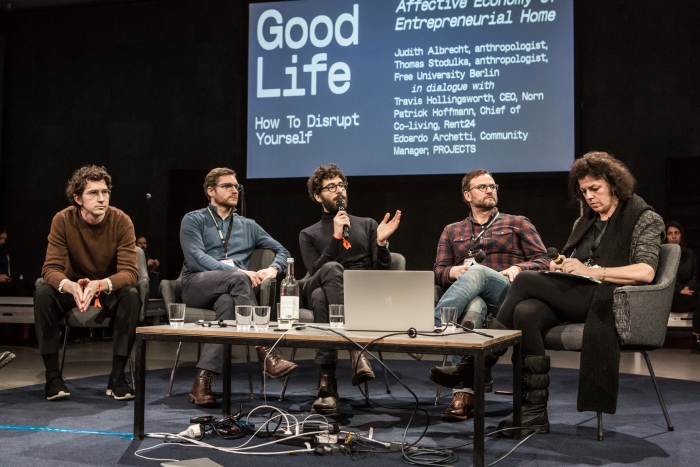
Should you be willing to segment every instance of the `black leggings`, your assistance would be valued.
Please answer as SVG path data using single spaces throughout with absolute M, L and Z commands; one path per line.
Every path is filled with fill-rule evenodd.
M 562 323 L 581 323 L 585 322 L 592 296 L 597 284 L 580 279 L 546 274 L 533 271 L 525 271 L 517 275 L 510 288 L 497 316 L 498 321 L 510 329 L 522 330 L 522 355 L 545 356 L 543 334 L 548 330 Z

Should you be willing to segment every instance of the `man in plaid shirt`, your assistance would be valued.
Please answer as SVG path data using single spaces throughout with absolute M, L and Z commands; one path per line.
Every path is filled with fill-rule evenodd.
M 435 326 L 441 326 L 441 307 L 457 307 L 457 322 L 472 321 L 474 328 L 482 328 L 488 312 L 488 307 L 499 308 L 506 295 L 510 284 L 518 273 L 524 270 L 548 269 L 549 261 L 545 248 L 536 229 L 527 218 L 501 213 L 496 208 L 498 200 L 497 194 L 498 186 L 489 172 L 483 169 L 477 169 L 465 174 L 462 183 L 463 198 L 471 208 L 471 213 L 465 220 L 446 226 L 440 238 L 434 270 L 437 284 L 447 289 L 435 309 Z M 443 413 L 442 418 L 449 421 L 464 420 L 473 417 L 473 357 L 463 357 L 453 356 L 453 366 L 432 368 L 429 379 L 443 386 L 453 388 L 453 401 Z M 485 389 L 489 393 L 492 389 L 491 367 L 495 364 L 499 357 L 490 355 L 486 358 Z M 485 258 L 478 265 L 475 257 L 479 251 L 485 252 Z

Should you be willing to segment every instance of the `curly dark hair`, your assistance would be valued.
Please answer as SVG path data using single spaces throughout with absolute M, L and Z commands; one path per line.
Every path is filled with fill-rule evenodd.
M 105 167 L 93 165 L 86 165 L 75 171 L 67 184 L 65 192 L 67 198 L 70 204 L 80 209 L 80 205 L 75 200 L 74 195 L 78 196 L 82 195 L 88 182 L 98 182 L 103 181 L 107 186 L 108 190 L 112 191 L 112 180 Z
M 568 182 L 569 190 L 573 198 L 577 200 L 582 200 L 587 207 L 585 200 L 580 190 L 579 181 L 587 176 L 590 176 L 595 179 L 601 179 L 606 181 L 610 187 L 612 194 L 622 201 L 630 199 L 635 194 L 636 180 L 625 164 L 611 155 L 605 152 L 589 152 L 581 158 L 574 161 L 571 167 Z
M 469 205 L 469 203 L 464 196 L 464 193 L 469 190 L 471 180 L 482 175 L 490 175 L 493 179 L 493 175 L 488 171 L 484 169 L 476 169 L 469 172 L 463 177 L 462 182 L 462 196 L 465 203 Z
M 684 229 L 680 223 L 676 221 L 670 221 L 666 224 L 665 231 L 667 234 L 669 227 L 674 227 L 678 229 L 681 235 L 680 246 L 682 251 L 685 251 L 687 247 L 685 234 Z M 664 244 L 668 243 L 668 235 L 667 235 L 663 242 Z
M 219 177 L 226 175 L 231 175 L 236 176 L 236 173 L 232 169 L 224 167 L 225 168 L 217 168 L 213 169 L 206 175 L 203 187 L 205 196 L 209 201 L 210 197 L 207 191 L 208 187 L 214 187 L 218 182 Z
M 323 180 L 331 179 L 339 176 L 346 185 L 347 183 L 347 179 L 346 177 L 336 164 L 330 164 L 318 167 L 307 181 L 307 187 L 310 198 L 314 201 L 316 201 L 314 195 L 320 194 L 323 187 Z

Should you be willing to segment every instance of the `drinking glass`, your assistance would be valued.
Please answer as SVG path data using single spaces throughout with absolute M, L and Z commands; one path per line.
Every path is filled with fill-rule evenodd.
M 329 319 L 331 327 L 344 328 L 344 305 L 338 304 L 331 304 L 329 308 Z
M 238 331 L 247 331 L 250 329 L 254 307 L 249 305 L 236 305 L 235 308 L 235 312 L 236 326 Z
M 457 307 L 441 307 L 441 321 L 442 327 L 449 331 L 455 331 L 455 322 L 457 318 Z
M 172 327 L 179 328 L 183 328 L 184 324 L 186 305 L 183 303 L 170 303 L 168 309 L 168 314 L 169 322 Z
M 254 326 L 256 331 L 267 331 L 269 327 L 270 313 L 270 306 L 255 306 L 253 313 L 253 320 Z

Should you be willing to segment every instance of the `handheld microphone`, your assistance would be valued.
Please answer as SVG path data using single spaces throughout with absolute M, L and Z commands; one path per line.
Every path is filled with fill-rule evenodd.
M 556 264 L 562 264 L 565 258 L 564 256 L 560 255 L 557 249 L 553 247 L 551 247 L 547 249 L 547 254 L 550 259 Z
M 345 200 L 341 199 L 339 199 L 336 204 L 338 210 L 341 211 L 346 211 L 346 207 Z M 349 236 L 349 228 L 346 224 L 343 228 L 343 238 L 347 239 Z
M 475 259 L 476 263 L 480 263 L 483 262 L 486 257 L 485 251 L 481 250 L 479 252 L 478 251 L 474 257 L 474 261 Z

